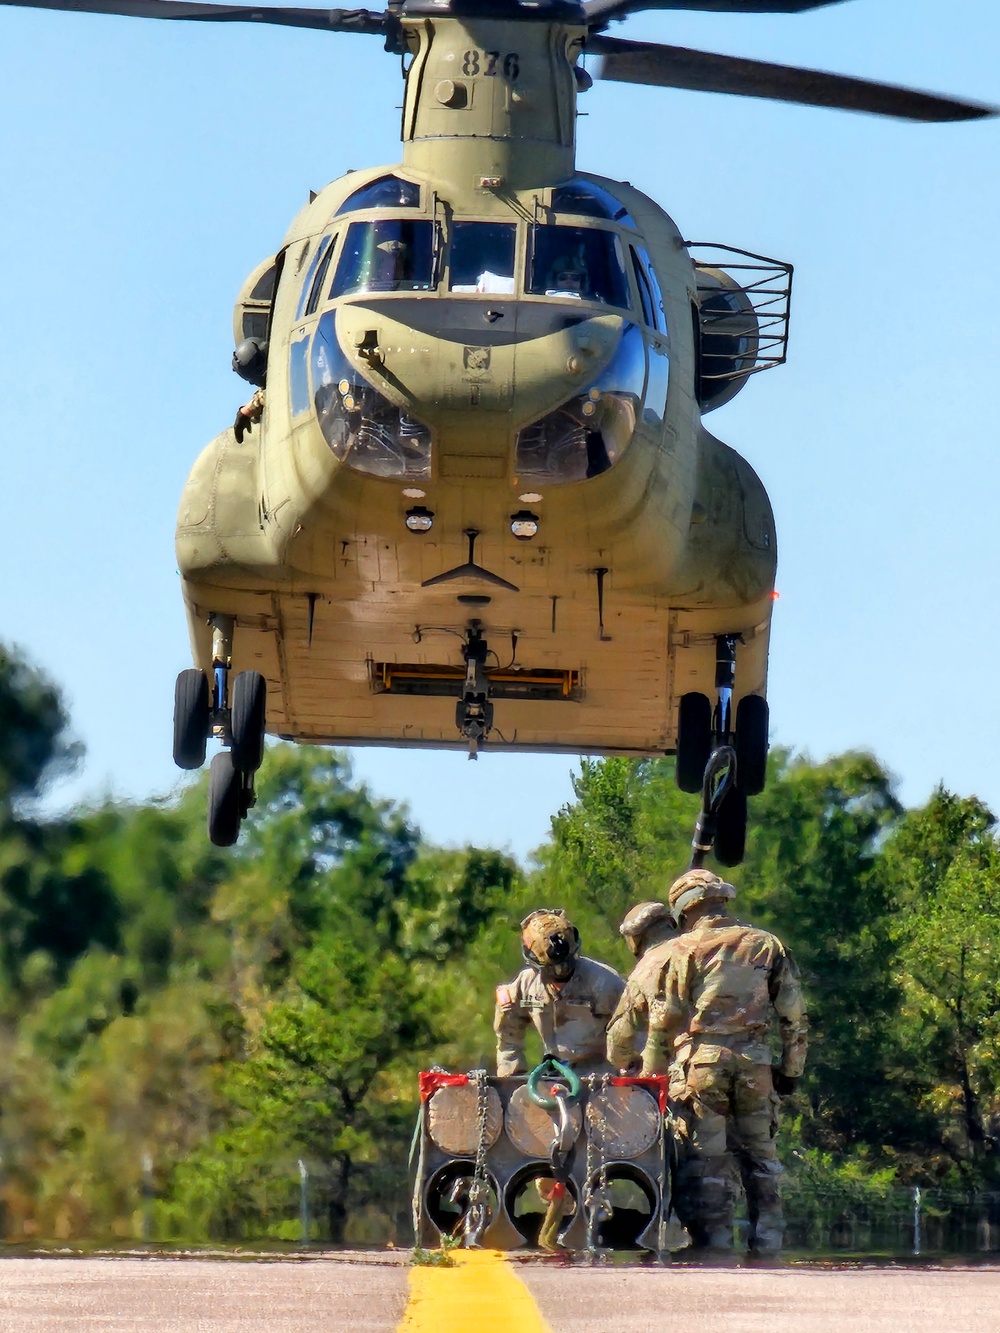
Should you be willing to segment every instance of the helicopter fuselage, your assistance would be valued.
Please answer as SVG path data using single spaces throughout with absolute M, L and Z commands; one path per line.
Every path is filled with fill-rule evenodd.
M 740 640 L 735 696 L 764 693 L 776 550 L 771 506 L 753 469 L 702 425 L 700 307 L 705 290 L 677 227 L 657 205 L 630 185 L 579 172 L 574 163 L 580 29 L 562 22 L 426 17 L 402 21 L 410 51 L 401 164 L 351 173 L 322 190 L 295 219 L 271 269 L 263 264 L 236 307 L 237 340 L 267 321 L 266 403 L 262 424 L 239 443 L 230 428 L 203 450 L 179 506 L 177 547 L 197 666 L 212 671 L 212 618 L 230 620 L 234 669 L 260 670 L 268 683 L 268 731 L 301 740 L 461 747 L 454 708 L 470 626 L 488 640 L 497 716 L 490 742 L 505 748 L 655 755 L 674 748 L 678 696 L 714 688 L 717 636 Z

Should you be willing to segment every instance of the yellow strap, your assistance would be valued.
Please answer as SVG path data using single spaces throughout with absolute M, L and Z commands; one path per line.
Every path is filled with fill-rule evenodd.
M 528 1290 L 500 1251 L 480 1250 L 451 1250 L 455 1268 L 416 1266 L 410 1270 L 408 1305 L 397 1333 L 510 1333 L 551 1333 Z

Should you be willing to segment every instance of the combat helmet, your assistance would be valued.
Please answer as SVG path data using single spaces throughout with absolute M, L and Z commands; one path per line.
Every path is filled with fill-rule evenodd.
M 589 280 L 588 267 L 582 245 L 578 250 L 558 256 L 550 265 L 547 276 L 547 288 L 553 290 L 570 290 L 581 294 L 587 289 Z
M 628 911 L 620 924 L 619 933 L 626 941 L 633 955 L 639 958 L 644 950 L 644 937 L 654 930 L 659 938 L 655 942 L 673 933 L 674 923 L 670 908 L 661 901 L 647 901 L 636 904 Z
M 679 921 L 684 912 L 699 903 L 714 900 L 722 901 L 734 898 L 736 891 L 734 887 L 709 870 L 697 868 L 686 871 L 671 884 L 668 897 L 675 921 Z
M 562 909 L 541 908 L 532 912 L 521 921 L 522 956 L 528 965 L 540 971 L 546 980 L 568 980 L 574 971 L 581 948 L 579 932 Z

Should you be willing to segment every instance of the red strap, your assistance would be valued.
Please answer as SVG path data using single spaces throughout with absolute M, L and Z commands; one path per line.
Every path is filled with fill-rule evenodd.
M 644 1087 L 652 1094 L 656 1096 L 661 1114 L 665 1114 L 667 1108 L 669 1079 L 667 1075 L 655 1075 L 651 1076 L 612 1076 L 610 1080 L 611 1084 L 617 1086 L 639 1086 Z
M 421 1102 L 425 1102 L 441 1087 L 466 1085 L 470 1082 L 468 1074 L 454 1074 L 442 1071 L 421 1071 L 419 1075 L 419 1093 Z
M 663 1074 L 653 1076 L 612 1076 L 609 1081 L 614 1086 L 638 1086 L 643 1087 L 656 1097 L 661 1114 L 666 1112 L 669 1078 Z M 466 1074 L 454 1074 L 442 1071 L 421 1071 L 419 1075 L 420 1102 L 427 1101 L 439 1088 L 449 1086 L 460 1086 L 468 1084 L 470 1077 Z

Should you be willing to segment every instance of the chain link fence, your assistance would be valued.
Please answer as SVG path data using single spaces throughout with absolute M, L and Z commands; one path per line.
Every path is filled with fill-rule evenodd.
M 1000 1254 L 1000 1192 L 971 1192 L 942 1188 L 892 1187 L 877 1198 L 858 1199 L 837 1190 L 808 1190 L 794 1187 L 785 1192 L 786 1249 L 811 1253 L 869 1256 L 932 1258 L 940 1256 L 986 1256 Z

